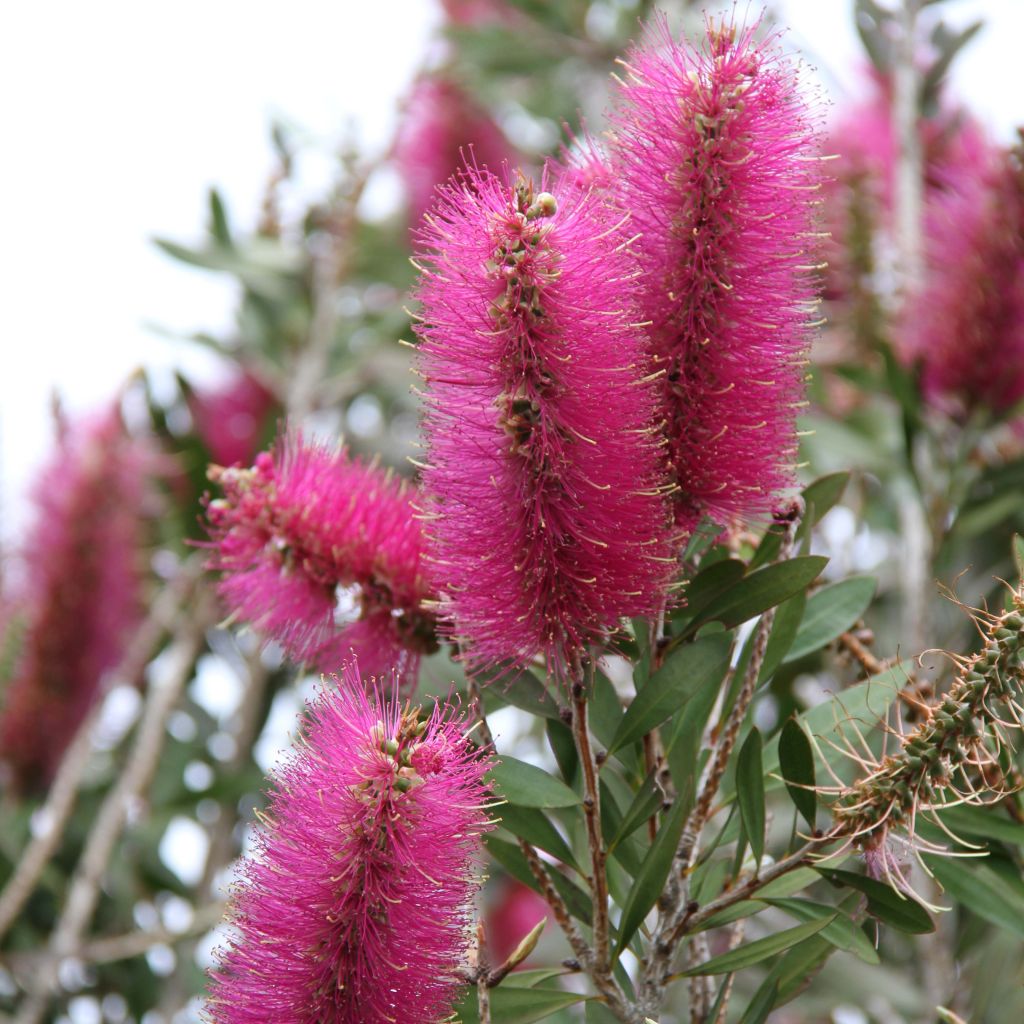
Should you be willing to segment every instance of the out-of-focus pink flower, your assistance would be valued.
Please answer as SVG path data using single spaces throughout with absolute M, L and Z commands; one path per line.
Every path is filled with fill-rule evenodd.
M 275 397 L 251 372 L 243 370 L 235 375 L 227 384 L 217 389 L 193 391 L 188 397 L 188 406 L 197 434 L 210 453 L 212 461 L 221 466 L 248 465 L 260 449 L 268 419 L 276 405 Z
M 441 0 L 441 5 L 449 22 L 461 26 L 477 26 L 496 23 L 513 23 L 521 19 L 521 13 L 513 8 L 504 0 Z
M 126 433 L 116 408 L 89 422 L 64 429 L 56 453 L 33 487 L 35 521 L 20 555 L 25 567 L 15 595 L 17 636 L 7 669 L 12 673 L 3 690 L 0 718 L 0 759 L 6 761 L 19 789 L 43 787 L 51 780 L 67 746 L 97 697 L 104 674 L 118 665 L 140 617 L 143 556 L 142 511 L 147 475 L 157 467 L 153 454 Z
M 417 294 L 422 306 L 419 369 L 428 386 L 424 427 L 428 452 L 422 480 L 430 513 L 433 570 L 450 630 L 471 662 L 519 665 L 543 651 L 553 675 L 561 677 L 581 649 L 616 627 L 621 617 L 657 610 L 674 567 L 655 419 L 655 396 L 631 294 L 636 267 L 626 250 L 622 219 L 595 192 L 566 187 L 557 198 L 521 178 L 511 184 L 475 167 L 448 187 L 418 239 L 424 271 Z
M 506 878 L 500 884 L 500 894 L 488 914 L 486 923 L 487 933 L 488 953 L 492 966 L 499 966 L 540 921 L 554 918 L 551 909 L 544 899 L 536 892 L 517 880 Z
M 962 166 L 947 178 L 945 190 L 930 196 L 926 211 L 926 273 L 923 287 L 907 303 L 901 335 L 906 356 L 920 363 L 922 386 L 927 399 L 961 420 L 980 407 L 998 415 L 1007 413 L 1024 398 L 1024 175 L 1019 152 L 1003 152 L 991 146 L 977 150 L 974 164 Z
M 795 69 L 770 41 L 757 41 L 753 29 L 710 22 L 702 49 L 674 40 L 663 18 L 653 24 L 644 43 L 630 53 L 613 120 L 613 161 L 619 183 L 618 200 L 630 215 L 642 272 L 636 283 L 661 386 L 673 474 L 678 484 L 677 520 L 689 528 L 706 512 L 720 521 L 766 519 L 792 480 L 796 445 L 795 417 L 804 393 L 804 374 L 815 296 L 807 265 L 814 201 L 819 184 L 816 121 L 802 100 Z
M 437 199 L 437 188 L 470 158 L 479 166 L 499 172 L 504 164 L 516 162 L 516 154 L 494 121 L 453 81 L 440 75 L 424 75 L 415 82 L 403 113 L 394 148 L 394 158 L 408 197 L 412 224 L 416 225 Z
M 890 79 L 873 69 L 865 75 L 866 99 L 841 109 L 830 126 L 822 150 L 831 157 L 823 193 L 823 227 L 829 236 L 821 249 L 827 264 L 824 277 L 827 298 L 843 300 L 859 287 L 854 277 L 876 261 L 874 251 L 878 237 L 892 232 L 898 146 L 892 115 L 893 87 Z M 979 153 L 989 147 L 980 124 L 964 110 L 945 105 L 930 116 L 922 116 L 918 122 L 926 195 L 941 193 L 950 188 L 950 177 L 975 164 Z
M 213 1024 L 254 1024 L 272 1020 L 297 1024 L 432 1024 L 450 1015 L 470 941 L 473 896 L 478 889 L 482 834 L 492 827 L 486 811 L 487 793 L 483 777 L 490 764 L 469 743 L 460 717 L 445 703 L 424 714 L 376 691 L 367 698 L 356 664 L 347 665 L 337 687 L 324 690 L 308 708 L 304 737 L 277 773 L 265 828 L 257 834 L 255 855 L 245 860 L 228 915 L 238 932 L 215 968 L 205 1018 Z
M 310 661 L 322 671 L 335 671 L 353 650 L 370 674 L 397 670 L 406 682 L 414 683 L 421 654 L 436 649 L 433 618 L 424 605 L 431 597 L 421 564 L 423 543 L 420 525 L 414 514 L 411 489 L 395 476 L 351 457 L 344 448 L 334 450 L 305 440 L 293 430 L 279 441 L 273 453 L 261 453 L 252 469 L 212 467 L 210 477 L 224 488 L 224 497 L 207 502 L 207 517 L 214 550 L 211 566 L 224 572 L 218 589 L 233 612 L 282 645 L 291 658 Z

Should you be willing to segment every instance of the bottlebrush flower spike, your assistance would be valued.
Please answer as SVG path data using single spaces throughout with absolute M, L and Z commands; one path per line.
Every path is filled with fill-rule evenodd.
M 613 123 L 612 159 L 619 179 L 619 201 L 631 214 L 642 272 L 637 284 L 656 369 L 663 372 L 661 384 L 672 468 L 677 484 L 677 521 L 691 527 L 705 512 L 721 521 L 766 518 L 792 478 L 796 447 L 795 416 L 804 394 L 803 377 L 815 299 L 808 267 L 815 191 L 819 186 L 816 151 L 817 125 L 801 100 L 796 71 L 770 42 L 756 41 L 753 29 L 710 22 L 702 50 L 674 40 L 664 18 L 655 22 L 643 45 L 630 53 Z
M 490 763 L 470 745 L 460 717 L 445 703 L 426 713 L 383 696 L 379 689 L 367 698 L 356 663 L 348 664 L 337 686 L 323 691 L 308 707 L 306 732 L 278 773 L 264 830 L 257 834 L 255 854 L 245 862 L 228 912 L 238 936 L 219 956 L 205 1013 L 210 1024 L 248 1024 L 277 1021 L 301 1024 L 434 1024 L 450 1015 L 468 946 L 482 835 L 493 826 L 487 815 L 484 776 Z
M 363 660 L 363 670 L 375 675 L 396 668 L 403 680 L 414 683 L 421 655 L 436 650 L 433 616 L 423 606 L 430 595 L 421 565 L 423 544 L 420 525 L 414 517 L 411 488 L 392 475 L 350 457 L 344 448 L 334 450 L 305 440 L 297 430 L 280 439 L 273 453 L 261 453 L 252 469 L 211 467 L 210 477 L 224 488 L 224 497 L 207 502 L 207 518 L 215 552 L 210 565 L 225 572 L 218 589 L 232 611 L 282 645 L 291 658 L 310 661 L 323 671 L 335 671 L 353 649 Z
M 463 153 L 472 151 L 476 164 L 498 170 L 504 163 L 516 160 L 513 149 L 489 115 L 475 104 L 455 82 L 440 75 L 426 75 L 417 80 L 407 101 L 396 139 L 394 153 L 397 168 L 409 199 L 412 226 L 416 226 L 435 200 L 437 187 L 446 181 L 463 163 Z
M 473 167 L 446 188 L 418 238 L 424 269 L 417 296 L 422 305 L 419 368 L 428 385 L 424 426 L 428 454 L 422 481 L 431 522 L 431 554 L 447 626 L 471 662 L 517 665 L 543 651 L 553 674 L 561 678 L 577 651 L 615 627 L 622 616 L 652 613 L 660 606 L 674 563 L 655 432 L 655 399 L 630 296 L 635 265 L 626 250 L 622 221 L 594 193 L 567 186 L 557 198 L 520 177 L 512 185 Z
M 980 408 L 999 415 L 1009 413 L 1024 395 L 1024 148 L 1004 153 L 990 146 L 978 148 L 974 164 L 961 166 L 944 193 L 932 196 L 926 211 L 926 278 L 921 291 L 909 301 L 901 337 L 907 357 L 920 361 L 922 386 L 926 398 L 960 420 Z
M 35 523 L 18 560 L 25 566 L 20 580 L 12 587 L 18 637 L 12 649 L 0 723 L 0 758 L 7 763 L 18 789 L 38 788 L 50 782 L 67 746 L 96 699 L 104 674 L 117 666 L 140 619 L 143 554 L 142 509 L 148 476 L 156 466 L 155 456 L 126 433 L 116 408 L 87 423 L 64 427 L 54 457 L 34 486 Z
M 900 750 L 875 762 L 865 758 L 870 748 L 863 743 L 857 752 L 848 744 L 851 755 L 866 771 L 865 777 L 851 786 L 837 779 L 835 787 L 820 787 L 821 793 L 834 795 L 832 838 L 842 839 L 862 850 L 870 874 L 910 893 L 903 862 L 908 854 L 948 852 L 944 846 L 921 837 L 916 825 L 923 820 L 939 827 L 956 845 L 971 846 L 951 832 L 940 816 L 943 808 L 966 804 L 982 805 L 1002 799 L 1020 786 L 1007 781 L 1000 755 L 1012 731 L 1021 729 L 1024 714 L 1024 593 L 1019 588 L 1014 596 L 1015 609 L 1000 615 L 976 612 L 976 620 L 985 640 L 981 653 L 969 658 L 958 658 L 959 676 L 942 700 L 924 709 L 924 721 L 909 735 L 900 736 Z
M 196 432 L 210 454 L 212 461 L 221 466 L 243 465 L 250 463 L 264 443 L 264 431 L 270 415 L 277 405 L 274 395 L 251 372 L 243 370 L 218 389 L 192 391 L 187 396 L 187 402 Z

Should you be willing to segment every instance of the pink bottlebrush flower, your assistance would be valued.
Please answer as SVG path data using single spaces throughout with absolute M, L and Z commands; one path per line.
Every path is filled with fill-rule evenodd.
M 436 649 L 433 618 L 424 605 L 430 595 L 421 564 L 423 543 L 420 524 L 414 517 L 411 489 L 396 477 L 350 457 L 344 448 L 333 450 L 307 441 L 295 430 L 280 440 L 273 453 L 262 453 L 251 470 L 211 468 L 211 478 L 224 488 L 224 497 L 207 503 L 207 517 L 215 551 L 210 565 L 225 572 L 218 589 L 232 611 L 281 644 L 292 658 L 310 661 L 323 671 L 334 671 L 353 649 L 363 660 L 364 671 L 376 674 L 395 668 L 406 681 L 415 681 L 421 655 Z
M 67 746 L 96 699 L 104 674 L 118 665 L 140 617 L 143 537 L 140 510 L 145 496 L 147 476 L 155 466 L 155 456 L 126 433 L 116 408 L 90 422 L 64 429 L 56 453 L 37 481 L 33 495 L 36 519 L 19 559 L 25 566 L 17 590 L 17 642 L 8 667 L 11 673 L 3 694 L 0 718 L 0 758 L 7 762 L 19 789 L 44 786 L 51 780 Z
M 756 41 L 753 30 L 711 23 L 702 49 L 674 40 L 663 18 L 655 23 L 643 45 L 631 52 L 613 123 L 613 161 L 619 181 L 618 201 L 631 215 L 642 272 L 637 284 L 656 369 L 662 372 L 661 383 L 679 523 L 691 527 L 704 512 L 721 521 L 766 518 L 792 480 L 796 445 L 795 416 L 804 394 L 804 367 L 810 339 L 808 320 L 816 302 L 807 266 L 815 191 L 818 187 L 815 122 L 801 99 L 796 70 L 770 42 Z
M 278 772 L 264 831 L 257 833 L 255 854 L 244 863 L 229 913 L 238 936 L 219 956 L 205 1013 L 210 1024 L 249 1024 L 277 1021 L 299 1024 L 432 1024 L 450 1015 L 470 941 L 473 898 L 479 887 L 478 867 L 482 835 L 493 826 L 486 812 L 487 794 L 483 777 L 490 763 L 470 745 L 461 718 L 445 703 L 424 714 L 378 692 L 366 697 L 357 664 L 348 664 L 337 687 L 322 691 L 308 708 L 305 735 Z
M 428 385 L 424 426 L 428 454 L 422 483 L 432 521 L 432 560 L 448 628 L 471 662 L 519 665 L 542 651 L 553 674 L 562 678 L 581 648 L 599 640 L 625 616 L 657 610 L 674 567 L 654 417 L 656 400 L 631 298 L 635 265 L 625 248 L 622 220 L 594 193 L 567 186 L 557 198 L 520 178 L 513 185 L 474 167 L 446 188 L 418 238 L 425 269 L 417 294 L 422 307 L 419 368 Z
M 194 391 L 187 396 L 188 406 L 196 432 L 210 454 L 212 461 L 221 466 L 248 465 L 261 447 L 267 422 L 277 405 L 274 395 L 249 371 L 243 370 L 235 375 L 227 384 L 216 389 Z
M 417 80 L 407 101 L 394 146 L 394 157 L 409 200 L 411 223 L 415 226 L 435 201 L 437 186 L 445 182 L 463 163 L 463 155 L 472 152 L 475 163 L 498 171 L 504 164 L 516 160 L 514 151 L 490 116 L 476 105 L 454 81 L 438 75 L 427 75 Z
M 905 311 L 901 340 L 906 356 L 920 362 L 924 396 L 960 420 L 982 407 L 997 415 L 1009 413 L 1024 397 L 1024 173 L 1020 152 L 1002 152 L 991 146 L 977 150 L 974 163 L 949 176 L 947 190 L 931 196 L 926 211 L 926 278 L 917 296 L 912 296 Z

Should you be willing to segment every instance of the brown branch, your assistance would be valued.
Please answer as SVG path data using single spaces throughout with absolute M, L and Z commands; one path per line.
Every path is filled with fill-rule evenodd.
M 581 681 L 573 684 L 573 732 L 583 773 L 584 787 L 583 805 L 592 870 L 591 884 L 593 915 L 594 971 L 610 978 L 611 971 L 610 960 L 608 907 L 609 900 L 603 839 L 601 831 L 600 797 L 596 764 L 590 740 L 587 716 L 587 695 Z M 591 660 L 589 670 L 592 693 L 594 668 Z
M 476 935 L 476 980 L 478 1011 L 479 1024 L 491 1024 L 489 974 L 489 963 L 486 950 L 486 938 L 483 920 L 477 922 Z
M 595 954 L 584 938 L 572 917 L 567 905 L 554 885 L 550 871 L 531 844 L 520 837 L 516 837 L 521 850 L 545 900 L 551 908 L 556 921 L 562 930 L 579 965 L 591 978 L 611 1011 L 624 1024 L 642 1024 L 643 1016 L 631 1006 L 609 970 L 603 973 L 596 971 Z M 477 717 L 481 739 L 493 749 L 494 739 L 487 723 L 477 679 L 470 677 L 468 684 L 468 695 Z
M 872 651 L 854 634 L 850 632 L 844 632 L 839 637 L 837 642 L 840 648 L 845 650 L 853 657 L 869 676 L 881 674 L 888 667 L 886 662 L 878 659 Z

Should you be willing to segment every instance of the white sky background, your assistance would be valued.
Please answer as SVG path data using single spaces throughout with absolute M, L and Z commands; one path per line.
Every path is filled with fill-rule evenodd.
M 0 179 L 3 243 L 0 247 L 0 294 L 3 298 L 2 368 L 0 372 L 0 536 L 12 539 L 26 512 L 20 496 L 50 442 L 49 395 L 56 389 L 74 414 L 101 406 L 133 368 L 182 366 L 197 375 L 212 372 L 212 358 L 189 345 L 158 339 L 144 324 L 157 323 L 183 331 L 228 327 L 235 295 L 224 279 L 183 268 L 159 253 L 148 240 L 156 234 L 187 242 L 201 236 L 208 185 L 220 188 L 236 224 L 252 225 L 272 162 L 267 125 L 275 113 L 303 126 L 328 149 L 355 120 L 361 140 L 376 149 L 389 140 L 395 104 L 422 59 L 439 14 L 431 0 L 198 0 L 161 4 L 136 0 L 54 0 L 48 3 L 6 3 L 0 6 Z M 958 0 L 947 5 L 947 19 L 961 25 L 981 15 L 988 23 L 956 65 L 956 91 L 1007 140 L 1024 111 L 1018 53 L 1024 34 L 1024 0 Z M 861 57 L 851 20 L 852 0 L 776 0 L 775 6 L 838 103 Z

